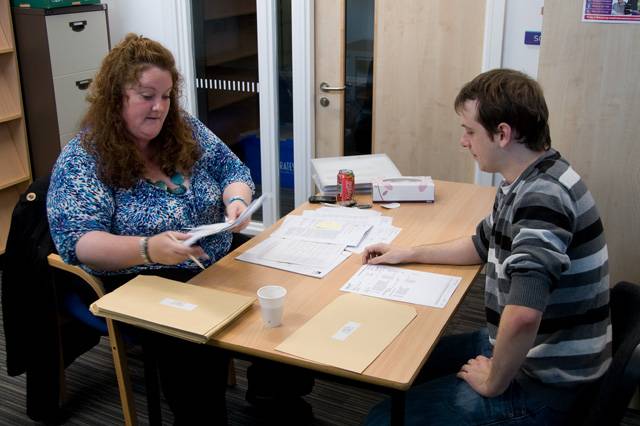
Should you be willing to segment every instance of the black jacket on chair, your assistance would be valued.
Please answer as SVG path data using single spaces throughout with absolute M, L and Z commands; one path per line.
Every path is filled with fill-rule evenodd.
M 11 377 L 27 372 L 27 415 L 34 420 L 55 421 L 59 416 L 60 390 L 60 369 L 69 365 L 75 358 L 94 346 L 99 340 L 99 334 L 78 322 L 60 316 L 53 272 L 47 262 L 47 255 L 56 251 L 50 235 L 46 211 L 46 198 L 49 185 L 49 176 L 35 180 L 20 198 L 13 212 L 5 254 L 4 269 L 2 277 L 2 306 L 7 356 L 7 372 Z

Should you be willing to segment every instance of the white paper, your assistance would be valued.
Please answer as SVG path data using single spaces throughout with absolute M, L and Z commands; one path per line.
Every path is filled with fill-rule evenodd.
M 321 278 L 325 276 L 351 255 L 349 251 L 343 251 L 340 256 L 327 266 L 322 268 L 304 265 L 299 265 L 281 262 L 267 260 L 263 257 L 265 253 L 268 253 L 270 249 L 284 240 L 271 236 L 255 246 L 235 258 L 238 260 L 296 273 L 317 278 Z M 291 242 L 291 240 L 287 240 L 284 242 Z
M 381 213 L 379 211 L 368 209 L 362 209 L 342 207 L 323 207 L 313 210 L 307 210 L 303 211 L 303 215 L 320 216 L 345 217 L 368 217 L 381 216 Z
M 331 265 L 341 255 L 345 248 L 345 245 L 331 244 L 297 240 L 291 240 L 281 239 L 279 243 L 271 247 L 269 251 L 265 252 L 262 257 L 264 260 L 300 265 L 304 265 L 319 268 L 324 268 Z
M 191 246 L 201 238 L 219 233 L 235 227 L 251 217 L 252 214 L 261 206 L 264 199 L 267 194 L 263 194 L 258 198 L 252 201 L 246 209 L 232 222 L 224 222 L 200 226 L 193 228 L 188 232 L 192 236 L 186 240 L 184 240 L 182 244 L 187 246 Z
M 341 289 L 343 291 L 356 293 L 364 295 L 440 308 L 444 307 L 461 281 L 460 277 L 416 271 L 381 265 L 364 265 L 349 280 Z
M 352 321 L 349 321 L 339 329 L 331 338 L 340 341 L 346 341 L 348 337 L 360 327 L 361 323 L 356 322 Z
M 317 242 L 357 246 L 363 238 L 365 233 L 372 227 L 367 223 L 357 223 L 337 219 L 306 217 L 294 215 L 288 215 L 282 224 L 272 235 L 276 237 Z
M 367 246 L 379 243 L 383 243 L 390 244 L 400 232 L 401 228 L 385 225 L 376 225 L 369 230 L 358 246 L 352 247 L 347 247 L 347 250 L 356 253 L 362 253 Z

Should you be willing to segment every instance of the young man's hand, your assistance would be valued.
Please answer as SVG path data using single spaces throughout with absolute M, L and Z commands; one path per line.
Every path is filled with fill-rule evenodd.
M 504 390 L 493 389 L 489 382 L 489 378 L 493 360 L 482 355 L 480 355 L 475 358 L 470 359 L 466 364 L 462 366 L 460 370 L 457 374 L 457 377 L 464 380 L 479 394 L 485 397 L 494 397 L 502 394 Z
M 413 249 L 401 248 L 395 247 L 388 244 L 380 243 L 366 247 L 362 257 L 362 264 L 392 264 L 407 263 L 411 261 L 411 257 L 413 254 Z

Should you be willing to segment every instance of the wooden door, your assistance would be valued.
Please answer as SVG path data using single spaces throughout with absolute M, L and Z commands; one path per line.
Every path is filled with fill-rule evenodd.
M 474 182 L 474 166 L 472 158 L 458 146 L 460 126 L 453 108 L 453 101 L 460 87 L 480 72 L 482 65 L 485 1 L 454 0 L 446 2 L 426 2 L 422 0 L 399 0 L 393 1 L 375 0 L 373 80 L 372 152 L 388 154 L 404 175 L 429 175 L 439 179 L 467 182 Z M 339 92 L 327 94 L 320 91 L 319 86 L 322 81 L 338 86 L 344 85 L 345 0 L 315 1 L 316 64 L 316 157 L 343 155 L 344 121 L 344 96 Z M 322 97 L 328 98 L 330 104 L 325 108 L 319 103 Z

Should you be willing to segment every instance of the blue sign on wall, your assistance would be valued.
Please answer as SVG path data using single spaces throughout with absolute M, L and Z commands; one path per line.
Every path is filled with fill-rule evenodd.
M 531 31 L 526 31 L 525 34 L 524 43 L 527 45 L 540 45 L 542 36 L 541 37 L 541 32 Z

